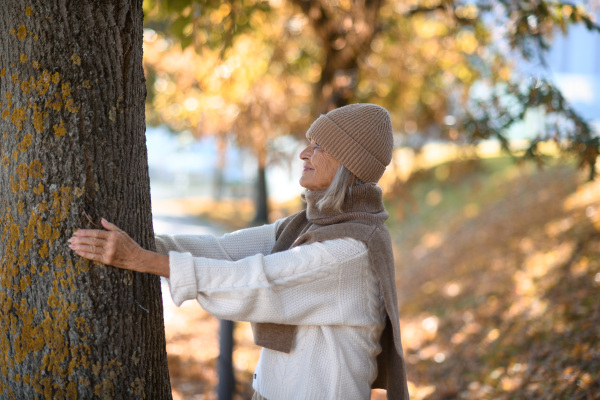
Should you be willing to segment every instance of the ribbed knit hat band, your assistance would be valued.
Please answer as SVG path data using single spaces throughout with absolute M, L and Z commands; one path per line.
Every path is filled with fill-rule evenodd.
M 321 115 L 311 126 L 306 134 L 308 140 L 313 140 L 361 180 L 365 182 L 376 182 L 381 178 L 386 167 L 391 162 L 393 147 L 393 139 L 391 121 L 388 112 L 382 107 L 371 104 L 352 104 L 331 111 L 325 115 Z

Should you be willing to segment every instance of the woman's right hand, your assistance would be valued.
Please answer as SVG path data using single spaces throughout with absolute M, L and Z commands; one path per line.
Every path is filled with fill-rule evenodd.
M 119 268 L 140 272 L 146 272 L 168 277 L 169 275 L 169 265 L 167 256 L 145 250 L 126 233 L 115 225 L 102 218 L 102 225 L 107 230 L 101 230 L 83 229 L 76 231 L 73 237 L 69 240 L 70 248 L 82 257 L 108 265 L 112 265 Z

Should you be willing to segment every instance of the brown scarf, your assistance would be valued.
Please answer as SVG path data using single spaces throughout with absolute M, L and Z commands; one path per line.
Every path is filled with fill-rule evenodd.
M 370 258 L 382 290 L 387 315 L 386 324 L 380 340 L 382 351 L 377 357 L 378 375 L 371 387 L 387 389 L 387 398 L 395 400 L 409 400 L 407 382 L 400 333 L 399 316 L 395 283 L 395 267 L 389 231 L 384 223 L 388 216 L 383 204 L 381 190 L 372 183 L 349 187 L 341 213 L 330 210 L 318 210 L 317 201 L 322 198 L 324 191 L 310 191 L 306 193 L 307 209 L 289 217 L 281 224 L 276 235 L 276 242 L 272 250 L 272 254 L 305 244 L 346 237 L 362 241 L 367 245 Z M 290 353 L 297 326 L 267 323 L 257 323 L 252 325 L 255 344 L 274 350 Z

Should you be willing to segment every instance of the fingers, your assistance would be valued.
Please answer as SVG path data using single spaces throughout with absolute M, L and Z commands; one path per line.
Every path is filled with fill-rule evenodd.
M 101 222 L 103 227 L 109 231 L 116 231 L 124 233 L 124 231 L 123 231 L 115 225 L 107 221 L 106 219 L 102 218 Z
M 106 246 L 108 239 L 90 236 L 78 236 L 76 237 L 72 237 L 69 241 L 70 244 L 79 244 L 95 246 L 102 246 L 102 247 Z
M 75 237 L 90 237 L 104 239 L 108 238 L 109 234 L 109 232 L 101 230 L 83 229 L 79 229 L 81 230 L 77 230 L 74 234 Z
M 75 253 L 82 257 L 90 260 L 99 262 L 105 264 L 107 264 L 106 263 L 102 254 L 99 254 L 88 252 L 77 250 L 75 250 Z

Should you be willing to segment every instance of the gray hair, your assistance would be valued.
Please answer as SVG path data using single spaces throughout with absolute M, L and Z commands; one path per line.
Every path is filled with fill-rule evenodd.
M 316 203 L 319 210 L 323 210 L 325 208 L 330 208 L 337 212 L 341 212 L 341 208 L 346 195 L 346 189 L 349 189 L 350 194 L 353 185 L 361 184 L 364 183 L 351 172 L 347 168 L 340 164 L 336 173 L 330 185 L 325 191 L 323 198 Z

